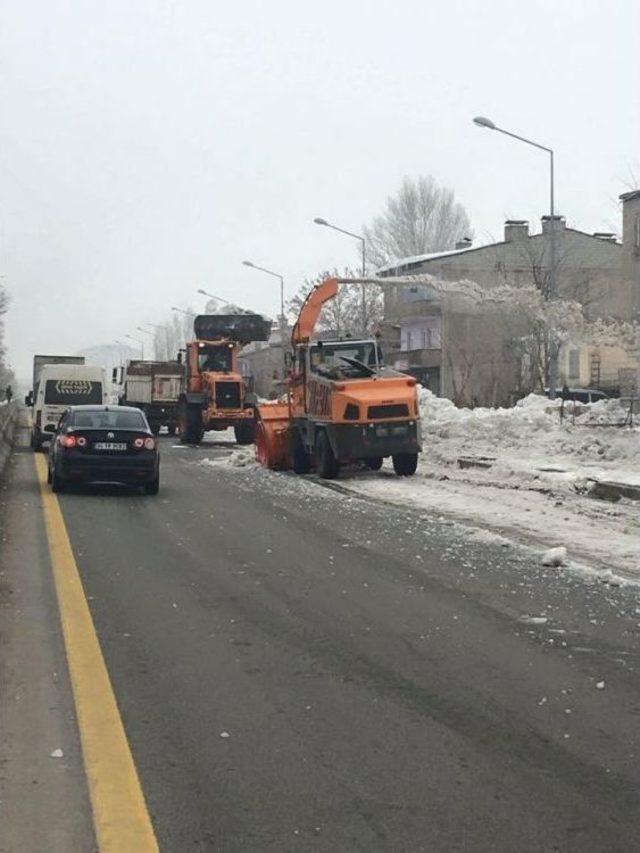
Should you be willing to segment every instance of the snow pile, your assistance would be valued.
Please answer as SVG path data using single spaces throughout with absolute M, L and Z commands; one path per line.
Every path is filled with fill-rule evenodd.
M 640 431 L 636 429 L 622 429 L 600 425 L 624 421 L 624 408 L 618 400 L 608 400 L 576 407 L 575 424 L 572 415 L 572 404 L 565 403 L 565 418 L 561 422 L 559 414 L 561 400 L 552 401 L 540 395 L 531 394 L 517 402 L 513 408 L 458 408 L 448 399 L 437 397 L 427 389 L 419 388 L 419 401 L 426 451 L 434 459 L 451 464 L 461 455 L 486 455 L 500 457 L 518 456 L 521 461 L 531 458 L 550 461 L 554 458 L 571 457 L 583 461 L 607 462 L 640 460 Z

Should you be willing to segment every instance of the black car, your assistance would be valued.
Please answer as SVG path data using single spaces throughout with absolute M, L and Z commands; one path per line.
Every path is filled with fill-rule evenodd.
M 156 440 L 142 411 L 133 407 L 86 405 L 77 405 L 69 408 L 61 418 L 49 449 L 48 468 L 48 480 L 54 492 L 61 492 L 69 483 L 110 482 L 142 486 L 147 494 L 156 495 L 159 490 L 159 453 Z

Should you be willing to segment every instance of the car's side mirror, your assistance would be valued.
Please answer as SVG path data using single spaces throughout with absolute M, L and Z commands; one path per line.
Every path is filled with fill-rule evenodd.
M 118 371 L 116 366 L 112 370 L 112 382 L 117 385 L 118 379 Z
M 26 406 L 31 407 L 33 406 L 33 392 L 30 391 L 25 397 L 24 401 Z

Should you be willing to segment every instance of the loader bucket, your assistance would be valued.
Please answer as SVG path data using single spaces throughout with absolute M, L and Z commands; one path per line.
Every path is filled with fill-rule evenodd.
M 206 340 L 229 339 L 244 345 L 254 341 L 267 341 L 271 331 L 271 321 L 258 314 L 229 314 L 227 315 L 197 315 L 194 320 L 194 333 L 199 340 Z
M 257 406 L 257 414 L 255 440 L 255 450 L 256 460 L 264 467 L 274 470 L 285 470 L 291 467 L 290 450 L 290 429 L 291 423 L 288 402 L 273 401 Z

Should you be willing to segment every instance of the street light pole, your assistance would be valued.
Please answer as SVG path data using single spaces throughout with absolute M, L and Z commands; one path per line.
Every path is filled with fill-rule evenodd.
M 168 360 L 170 360 L 170 346 L 169 329 L 166 324 L 158 324 L 146 322 L 142 325 L 150 326 L 156 329 L 160 329 L 164 330 L 165 334 L 166 358 Z
M 361 260 L 362 268 L 361 272 L 362 278 L 366 278 L 366 242 L 364 237 L 360 235 L 334 225 L 320 217 L 315 217 L 314 223 L 337 231 L 360 241 L 361 243 Z M 367 320 L 366 297 L 366 285 L 362 282 L 361 289 L 361 312 L 362 332 L 364 338 L 367 334 Z
M 132 340 L 140 345 L 141 351 L 141 360 L 144 360 L 144 341 L 136 338 L 128 334 L 125 334 L 124 337 L 126 337 Z
M 155 338 L 155 333 L 147 329 L 145 329 L 141 326 L 137 326 L 136 329 L 141 332 L 145 334 L 147 334 L 153 337 L 154 339 L 153 346 L 154 344 L 154 353 L 157 359 L 157 354 Z
M 198 289 L 197 292 L 199 294 L 204 295 L 217 300 L 225 304 L 230 304 L 232 303 L 228 300 L 215 295 L 203 289 Z
M 277 278 L 280 280 L 280 324 L 282 330 L 285 324 L 284 293 L 284 277 L 280 274 L 266 268 L 259 266 L 248 260 L 243 260 L 242 264 L 250 268 L 258 270 Z
M 544 151 L 549 154 L 550 162 L 550 230 L 549 253 L 549 283 L 547 299 L 557 299 L 556 252 L 555 197 L 554 182 L 554 151 L 550 148 L 499 127 L 491 120 L 485 117 L 477 116 L 472 120 L 476 125 L 496 131 Z M 558 379 L 558 351 L 554 342 L 550 341 L 549 372 L 548 378 L 550 399 L 555 399 L 556 395 Z
M 190 316 L 194 317 L 197 316 L 194 312 L 188 311 L 172 305 L 171 310 L 177 312 Z

